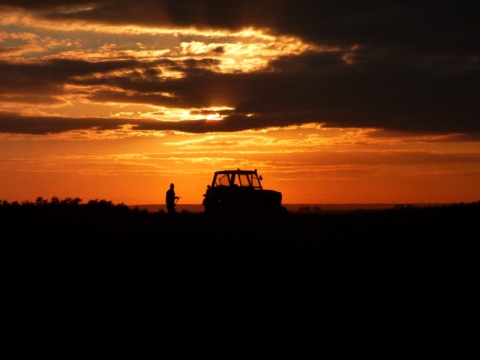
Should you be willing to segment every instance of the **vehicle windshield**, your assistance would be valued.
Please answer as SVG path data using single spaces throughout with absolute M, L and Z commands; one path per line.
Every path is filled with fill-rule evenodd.
M 217 174 L 215 181 L 214 186 L 233 186 L 248 187 L 261 188 L 260 178 L 254 173 L 244 174 L 246 173 L 231 173 L 229 174 Z
M 215 186 L 219 186 L 221 185 L 225 186 L 229 186 L 230 182 L 230 179 L 228 174 L 221 174 L 216 177 Z
M 255 174 L 240 174 L 235 177 L 235 184 L 241 186 L 252 186 L 257 188 L 261 187 L 260 182 L 258 178 Z

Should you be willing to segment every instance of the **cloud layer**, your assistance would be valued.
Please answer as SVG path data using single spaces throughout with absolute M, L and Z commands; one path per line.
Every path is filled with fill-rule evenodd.
M 460 1 L 445 5 L 437 2 L 333 1 L 293 1 L 283 0 L 245 1 L 132 1 L 81 1 L 2 1 L 0 7 L 6 16 L 0 23 L 0 132 L 43 134 L 80 129 L 109 129 L 128 124 L 139 130 L 174 130 L 196 133 L 216 131 L 225 132 L 312 123 L 319 123 L 329 127 L 353 127 L 429 133 L 480 133 L 480 49 L 480 31 L 472 2 Z M 64 109 L 73 104 L 79 109 L 99 107 L 128 108 L 128 111 L 106 111 L 97 116 L 79 112 L 75 116 Z

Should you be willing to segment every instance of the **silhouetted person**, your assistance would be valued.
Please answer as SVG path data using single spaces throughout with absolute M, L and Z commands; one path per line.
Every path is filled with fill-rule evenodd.
M 207 205 L 208 207 L 209 194 L 211 187 L 210 185 L 207 185 L 206 193 L 202 196 L 204 196 L 203 202 L 202 200 L 202 205 L 205 206 Z
M 171 182 L 169 190 L 167 190 L 166 195 L 166 202 L 167 210 L 169 214 L 174 214 L 176 211 L 175 212 L 176 200 L 180 199 L 179 198 L 179 197 L 175 195 L 174 186 L 173 182 L 172 184 Z

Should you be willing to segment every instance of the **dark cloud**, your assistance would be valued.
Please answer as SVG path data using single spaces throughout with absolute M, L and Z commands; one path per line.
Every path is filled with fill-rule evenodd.
M 132 60 L 96 62 L 91 62 L 80 60 L 73 60 L 53 59 L 51 60 L 40 61 L 29 63 L 12 63 L 4 61 L 0 61 L 0 77 L 2 80 L 0 83 L 0 93 L 30 92 L 47 91 L 51 89 L 60 87 L 72 79 L 77 76 L 84 76 L 96 73 L 107 73 L 111 71 L 128 68 L 132 68 L 139 63 Z
M 165 62 L 168 66 L 183 70 L 186 76 L 178 79 L 160 79 L 161 72 L 151 70 L 150 66 L 157 66 L 159 62 L 140 65 L 134 61 L 91 63 L 83 61 L 52 61 L 39 65 L 22 65 L 0 64 L 0 72 L 5 80 L 0 86 L 3 92 L 11 94 L 21 93 L 57 96 L 64 84 L 86 85 L 95 90 L 85 95 L 92 101 L 101 102 L 138 103 L 189 109 L 222 106 L 230 106 L 235 110 L 222 122 L 207 126 L 174 123 L 165 128 L 194 131 L 231 131 L 268 126 L 283 126 L 313 122 L 323 123 L 328 126 L 349 127 L 375 127 L 384 129 L 441 133 L 458 132 L 480 132 L 480 103 L 477 98 L 480 72 L 467 69 L 454 72 L 445 71 L 442 66 L 425 68 L 422 64 L 414 65 L 400 61 L 376 68 L 374 59 L 354 65 L 344 64 L 340 54 L 311 54 L 303 56 L 287 57 L 273 62 L 267 71 L 250 73 L 220 74 L 203 67 L 192 66 L 196 61 Z M 75 76 L 115 70 L 120 68 L 126 70 L 123 75 L 109 75 L 102 77 L 75 78 Z M 118 90 L 108 90 L 100 85 L 107 85 Z M 49 123 L 57 129 L 58 122 Z M 148 123 L 144 126 L 163 127 Z M 216 66 L 215 62 L 204 62 Z
M 4 112 L 0 112 L 0 132 L 7 133 L 16 133 L 40 135 L 59 133 L 74 130 L 85 130 L 95 128 L 103 130 L 114 129 L 125 123 L 125 121 L 97 118 L 72 118 L 52 117 L 30 116 L 20 116 L 14 113 Z
M 49 19 L 78 19 L 118 24 L 138 24 L 162 26 L 191 26 L 227 29 L 239 29 L 244 26 L 267 27 L 274 33 L 295 35 L 313 43 L 338 47 L 339 51 L 324 53 L 312 52 L 297 56 L 282 57 L 271 62 L 268 70 L 251 73 L 224 74 L 215 72 L 218 62 L 212 59 L 176 61 L 164 60 L 148 63 L 139 63 L 133 60 L 97 62 L 54 60 L 36 64 L 16 64 L 0 63 L 0 93 L 12 96 L 26 94 L 37 101 L 33 94 L 58 95 L 65 84 L 114 86 L 116 90 L 97 90 L 88 96 L 93 101 L 116 101 L 200 109 L 215 106 L 231 106 L 234 110 L 221 122 L 135 122 L 139 129 L 173 129 L 193 132 L 228 131 L 314 122 L 341 127 L 375 127 L 388 130 L 437 133 L 480 133 L 480 103 L 477 98 L 480 91 L 480 28 L 473 1 L 440 2 L 436 1 L 352 1 L 267 0 L 259 1 L 182 0 L 162 1 L 145 0 L 141 2 L 123 1 L 92 1 L 93 7 L 78 12 L 64 11 L 68 5 L 83 4 L 78 1 L 53 1 L 47 2 L 27 1 L 3 1 L 2 4 L 33 9 Z M 104 119 L 72 121 L 57 118 L 49 123 L 55 133 L 65 121 L 67 127 L 85 122 L 85 128 Z M 176 79 L 162 78 L 158 67 L 182 72 L 184 77 Z M 124 75 L 107 75 L 115 69 L 125 69 Z M 104 73 L 104 77 L 84 78 L 92 73 Z M 2 125 L 3 131 L 19 129 L 12 125 Z M 20 118 L 19 123 L 26 124 L 27 118 Z M 214 52 L 221 53 L 225 49 L 218 47 Z M 3 118 L 2 123 L 14 123 Z
M 38 135 L 52 134 L 76 130 L 87 130 L 91 129 L 100 130 L 110 130 L 119 129 L 125 125 L 132 125 L 135 130 L 178 131 L 193 133 L 218 132 L 231 132 L 252 129 L 260 129 L 266 127 L 287 125 L 292 122 L 286 121 L 282 122 L 281 116 L 261 116 L 252 117 L 240 114 L 232 114 L 222 121 L 210 120 L 164 121 L 122 118 L 124 119 L 98 118 L 45 117 L 39 116 L 19 116 L 18 114 L 6 112 L 0 112 L 0 132 L 5 133 L 16 133 Z
M 20 1 L 6 0 L 2 4 L 36 10 L 49 19 L 75 19 L 120 24 L 137 24 L 167 26 L 193 26 L 204 28 L 238 29 L 244 27 L 267 27 L 279 33 L 292 34 L 317 43 L 339 45 L 362 44 L 368 46 L 397 47 L 404 51 L 434 54 L 463 54 L 478 55 L 478 44 L 480 40 L 480 27 L 477 17 L 477 5 L 475 1 L 463 0 L 449 2 L 404 0 L 400 1 L 367 0 L 363 1 L 349 0 L 340 1 L 332 0 L 228 0 L 144 0 L 140 2 L 120 0 L 88 2 L 89 8 L 81 1 Z M 65 11 L 75 5 L 84 11 Z

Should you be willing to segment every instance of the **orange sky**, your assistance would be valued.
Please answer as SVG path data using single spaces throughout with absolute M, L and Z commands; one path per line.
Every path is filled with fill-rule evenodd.
M 302 27 L 284 8 L 265 20 L 259 4 L 253 17 L 225 18 L 223 22 L 213 17 L 195 17 L 190 23 L 176 14 L 176 9 L 162 7 L 146 0 L 143 11 L 156 16 L 137 17 L 122 1 L 115 16 L 98 1 L 82 7 L 40 5 L 26 1 L 22 5 L 0 6 L 0 199 L 11 201 L 33 200 L 37 197 L 79 197 L 85 202 L 91 199 L 107 199 L 116 203 L 137 204 L 161 203 L 171 181 L 184 204 L 199 204 L 214 171 L 226 169 L 257 169 L 264 179 L 263 187 L 282 191 L 284 203 L 450 203 L 480 201 L 480 150 L 479 107 L 471 92 L 478 89 L 479 61 L 466 49 L 452 49 L 448 55 L 433 46 L 420 53 L 422 35 L 408 42 L 399 38 L 397 46 L 353 32 L 342 38 Z

